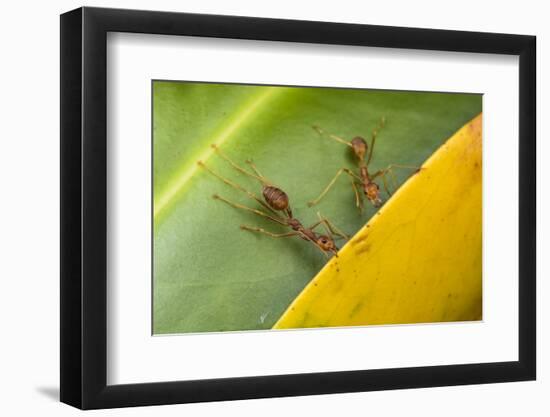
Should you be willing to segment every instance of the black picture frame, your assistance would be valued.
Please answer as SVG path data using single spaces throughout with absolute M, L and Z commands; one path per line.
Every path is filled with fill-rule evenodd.
M 84 7 L 61 15 L 61 310 L 61 401 L 82 409 L 104 408 L 350 392 L 533 380 L 536 376 L 536 121 L 536 38 L 532 36 L 273 19 Z M 515 55 L 519 56 L 519 308 L 519 361 L 505 362 L 298 374 L 119 385 L 106 385 L 107 367 L 107 268 L 107 180 L 106 42 L 108 32 L 122 32 L 278 41 Z

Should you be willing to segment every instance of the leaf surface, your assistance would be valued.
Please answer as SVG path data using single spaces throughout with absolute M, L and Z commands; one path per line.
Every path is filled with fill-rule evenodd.
M 378 138 L 372 164 L 374 170 L 392 163 L 420 165 L 457 129 L 481 111 L 481 95 L 310 88 L 274 87 L 167 82 L 154 82 L 154 255 L 153 330 L 155 334 L 256 329 L 270 329 L 288 306 L 325 264 L 326 260 L 316 248 L 299 238 L 276 239 L 240 230 L 240 224 L 256 225 L 277 233 L 285 231 L 278 226 L 212 199 L 214 193 L 250 206 L 257 206 L 241 193 L 227 186 L 197 166 L 197 161 L 202 160 L 212 169 L 255 192 L 261 192 L 258 183 L 239 174 L 213 152 L 210 145 L 215 142 L 238 163 L 252 157 L 264 175 L 288 192 L 295 215 L 306 224 L 315 223 L 318 210 L 351 236 L 360 229 L 376 211 L 370 205 L 361 216 L 354 206 L 354 195 L 348 178 L 341 178 L 323 201 L 317 207 L 309 208 L 306 202 L 315 198 L 342 166 L 353 168 L 354 164 L 345 146 L 319 136 L 312 130 L 312 124 L 349 139 L 357 135 L 368 136 L 383 115 L 388 122 Z M 404 182 L 409 172 L 398 172 L 398 183 Z
M 482 311 L 482 120 L 480 114 L 462 128 L 428 159 L 421 171 L 408 180 L 378 213 L 341 250 L 338 258 L 333 258 L 294 301 L 274 327 L 278 328 L 315 327 L 480 320 Z

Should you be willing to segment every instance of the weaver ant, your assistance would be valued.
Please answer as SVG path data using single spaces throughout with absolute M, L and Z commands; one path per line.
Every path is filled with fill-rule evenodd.
M 363 202 L 360 196 L 357 186 L 361 187 L 364 194 L 374 207 L 380 207 L 382 203 L 380 196 L 380 188 L 375 181 L 378 177 L 382 178 L 383 184 L 386 192 L 391 196 L 385 175 L 390 174 L 394 185 L 397 183 L 393 172 L 393 168 L 413 169 L 417 172 L 421 169 L 415 166 L 392 164 L 385 168 L 370 174 L 368 168 L 372 158 L 375 142 L 379 132 L 385 126 L 385 118 L 381 118 L 378 127 L 372 130 L 370 147 L 362 137 L 358 136 L 349 141 L 335 135 L 324 132 L 319 126 L 313 126 L 313 129 L 321 136 L 325 135 L 334 140 L 351 148 L 356 159 L 359 171 L 356 173 L 347 168 L 341 168 L 327 186 L 315 200 L 308 202 L 310 207 L 318 203 L 327 193 L 342 173 L 348 174 L 351 178 L 351 182 L 355 195 L 356 205 L 361 212 L 363 208 Z
M 250 212 L 291 229 L 288 233 L 273 233 L 262 228 L 245 225 L 240 225 L 241 229 L 264 234 L 274 238 L 292 237 L 297 236 L 313 244 L 326 256 L 331 253 L 337 256 L 338 249 L 335 243 L 335 236 L 348 240 L 348 236 L 335 227 L 329 220 L 317 213 L 320 220 L 309 227 L 305 227 L 298 219 L 293 216 L 288 196 L 282 189 L 274 185 L 262 174 L 251 160 L 246 161 L 253 173 L 241 167 L 220 151 L 217 145 L 211 145 L 216 152 L 236 170 L 259 181 L 262 186 L 263 201 L 257 195 L 238 184 L 220 175 L 205 165 L 202 161 L 198 161 L 199 165 L 224 183 L 244 193 L 251 199 L 260 204 L 266 210 L 264 211 L 233 202 L 217 194 L 213 194 L 213 198 L 220 200 L 233 207 Z M 328 234 L 318 234 L 313 230 L 322 224 Z

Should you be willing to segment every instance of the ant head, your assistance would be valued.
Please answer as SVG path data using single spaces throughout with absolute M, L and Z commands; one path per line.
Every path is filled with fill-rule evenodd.
M 286 210 L 289 206 L 289 199 L 286 193 L 280 189 L 276 187 L 270 186 L 264 186 L 263 190 L 262 192 L 265 200 L 269 205 L 271 207 L 276 210 Z
M 319 246 L 322 249 L 327 252 L 331 252 L 335 253 L 337 252 L 337 248 L 332 238 L 328 236 L 324 235 L 319 235 L 316 241 L 316 242 Z
M 380 206 L 382 202 L 379 196 L 379 188 L 377 184 L 373 182 L 370 182 L 364 186 L 364 192 L 369 201 L 376 207 L 380 207 Z
M 357 137 L 353 138 L 351 142 L 351 146 L 355 155 L 356 155 L 358 159 L 363 160 L 367 151 L 368 147 L 368 146 L 365 140 L 361 137 L 357 136 Z

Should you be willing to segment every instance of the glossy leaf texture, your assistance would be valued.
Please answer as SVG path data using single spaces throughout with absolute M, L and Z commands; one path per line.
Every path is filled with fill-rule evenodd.
M 153 88 L 154 214 L 153 329 L 154 334 L 261 329 L 270 329 L 295 298 L 327 262 L 315 247 L 298 238 L 273 238 L 241 230 L 240 224 L 258 226 L 277 233 L 285 231 L 282 227 L 213 199 L 215 193 L 253 208 L 259 205 L 224 184 L 196 164 L 199 159 L 213 170 L 259 194 L 262 189 L 257 182 L 238 173 L 215 153 L 209 145 L 216 143 L 229 157 L 244 165 L 245 159 L 252 158 L 264 175 L 288 193 L 295 215 L 306 224 L 315 223 L 318 210 L 349 235 L 355 234 L 376 211 L 369 204 L 361 215 L 354 205 L 354 194 L 348 178 L 341 178 L 317 207 L 309 208 L 306 203 L 316 197 L 341 167 L 355 168 L 348 147 L 318 135 L 311 127 L 317 124 L 327 131 L 348 139 L 360 135 L 368 138 L 382 116 L 386 118 L 386 127 L 379 133 L 372 163 L 372 169 L 383 168 L 392 163 L 420 165 L 457 129 L 481 111 L 481 95 L 322 88 L 275 87 L 155 81 Z M 398 183 L 402 183 L 411 173 L 404 170 L 396 172 Z

